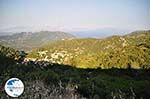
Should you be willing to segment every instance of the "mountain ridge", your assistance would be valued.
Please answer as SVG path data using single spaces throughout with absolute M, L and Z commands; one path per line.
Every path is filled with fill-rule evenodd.
M 54 41 L 58 40 L 69 39 L 75 38 L 76 37 L 72 35 L 64 32 L 57 31 L 51 32 L 53 31 L 41 31 L 39 32 L 24 32 L 18 33 L 8 36 L 0 36 L 0 43 L 3 45 L 14 48 L 21 50 L 23 50 L 27 51 L 32 49 L 37 48 L 42 46 L 48 42 Z
M 135 68 L 146 68 L 150 66 L 149 60 L 150 54 L 150 31 L 140 31 L 140 33 L 136 34 L 133 32 L 130 34 L 122 36 L 111 36 L 106 38 L 100 39 L 89 38 L 83 39 L 76 39 L 59 41 L 50 43 L 38 49 L 32 51 L 28 56 L 30 58 L 36 58 L 41 60 L 44 59 L 50 62 L 58 63 L 61 64 L 65 64 L 75 66 L 81 68 L 95 68 L 99 67 L 104 68 L 113 68 L 111 67 L 118 68 L 126 68 L 130 67 Z M 44 53 L 46 54 L 41 54 L 39 53 Z

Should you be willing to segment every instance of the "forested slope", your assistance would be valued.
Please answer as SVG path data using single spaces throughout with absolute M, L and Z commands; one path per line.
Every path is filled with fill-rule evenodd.
M 28 54 L 28 58 L 32 58 L 42 60 L 46 59 L 44 60 L 54 63 L 65 64 L 81 68 L 96 68 L 98 67 L 106 69 L 107 68 L 113 68 L 111 67 L 118 68 L 127 68 L 129 67 L 138 69 L 141 68 L 150 68 L 150 61 L 149 63 L 150 57 L 150 31 L 137 31 L 127 35 L 121 36 L 113 36 L 102 39 L 87 38 L 83 39 L 76 39 L 59 41 L 47 44 L 47 45 L 41 48 L 34 50 L 30 53 Z

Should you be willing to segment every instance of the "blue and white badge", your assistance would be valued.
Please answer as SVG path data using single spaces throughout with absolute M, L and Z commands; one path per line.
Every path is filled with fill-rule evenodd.
M 8 95 L 12 97 L 17 97 L 21 95 L 23 93 L 24 89 L 24 85 L 22 81 L 20 79 L 16 78 L 12 78 L 8 80 L 5 85 L 5 90 Z

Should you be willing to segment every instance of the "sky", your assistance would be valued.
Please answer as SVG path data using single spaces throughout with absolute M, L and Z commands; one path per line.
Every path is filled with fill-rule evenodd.
M 0 29 L 10 28 L 15 27 L 33 27 L 39 29 L 58 30 L 71 31 L 90 30 L 106 28 L 130 29 L 134 30 L 149 29 L 150 29 L 150 0 L 0 0 Z

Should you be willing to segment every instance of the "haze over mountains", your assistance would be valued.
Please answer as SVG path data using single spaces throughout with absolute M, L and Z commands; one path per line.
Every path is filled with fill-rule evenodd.
M 0 43 L 6 46 L 7 46 L 18 49 L 19 50 L 27 50 L 25 51 L 29 50 L 28 51 L 35 48 L 38 48 L 46 44 L 51 41 L 62 40 L 66 39 L 70 39 L 74 38 L 74 36 L 70 34 L 64 32 L 54 31 L 55 32 L 47 31 L 42 31 L 38 32 L 33 32 L 35 33 L 29 32 L 25 32 L 17 33 L 12 35 L 4 36 L 0 36 Z
M 126 29 L 122 29 L 110 28 L 102 28 L 98 29 L 86 30 L 74 31 L 70 33 L 76 36 L 76 37 L 83 38 L 102 38 L 114 35 L 124 35 L 129 33 L 133 31 L 133 30 Z
M 117 29 L 109 28 L 93 30 L 89 30 L 83 31 L 85 30 L 68 32 L 50 31 L 38 31 L 44 29 L 43 27 L 39 28 L 31 27 L 12 27 L 10 28 L 1 29 L 0 36 L 0 43 L 6 46 L 15 48 L 19 50 L 23 50 L 27 51 L 32 50 L 32 49 L 41 47 L 46 44 L 50 42 L 51 41 L 67 39 L 71 39 L 76 37 L 77 38 L 102 38 L 114 35 L 114 34 L 116 35 L 129 33 L 128 30 Z M 45 29 L 47 28 L 49 27 L 45 27 Z
M 16 34 L 16 33 L 27 32 L 32 32 L 47 31 L 63 31 L 73 35 L 79 38 L 91 37 L 96 38 L 100 38 L 109 36 L 114 35 L 123 35 L 133 31 L 136 31 L 134 30 L 130 29 L 126 29 L 110 28 L 109 27 L 107 28 L 90 29 L 86 29 L 82 28 L 84 29 L 67 30 L 63 29 L 64 28 L 60 29 L 56 29 L 49 26 L 33 27 L 19 26 L 21 27 L 15 27 L 5 28 L 1 28 L 0 31 L 0 36 Z

